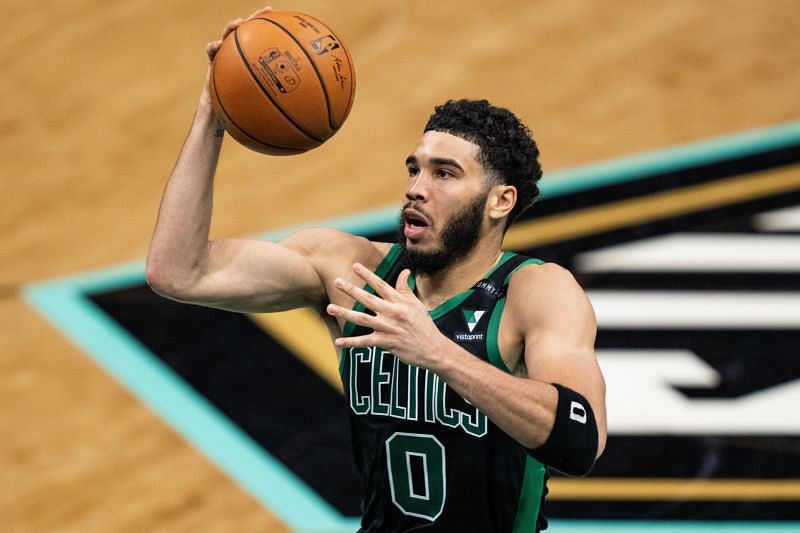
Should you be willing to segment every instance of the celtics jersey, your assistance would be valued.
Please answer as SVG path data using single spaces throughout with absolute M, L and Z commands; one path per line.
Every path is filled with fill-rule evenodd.
M 527 454 L 523 447 L 495 425 L 480 411 L 457 394 L 436 373 L 403 363 L 381 347 L 345 349 L 342 354 L 340 369 L 349 410 L 356 462 L 363 480 L 362 532 L 440 531 L 445 532 L 535 532 L 547 527 L 540 508 L 546 492 L 547 468 Z M 469 290 L 450 299 L 429 313 L 440 331 L 473 355 L 507 372 L 499 353 L 497 336 L 508 284 L 514 271 L 524 265 L 541 261 L 506 252 L 492 271 Z M 393 286 L 402 268 L 399 245 L 394 245 L 375 272 Z M 370 330 L 348 322 L 344 329 L 344 336 L 366 335 Z M 364 307 L 357 303 L 355 309 L 363 311 Z

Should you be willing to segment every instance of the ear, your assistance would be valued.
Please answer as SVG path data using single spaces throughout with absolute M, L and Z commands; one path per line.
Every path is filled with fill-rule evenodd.
M 517 200 L 517 191 L 515 187 L 511 185 L 502 184 L 493 186 L 487 199 L 487 211 L 490 218 L 494 221 L 498 221 L 503 218 L 508 216 L 515 205 Z

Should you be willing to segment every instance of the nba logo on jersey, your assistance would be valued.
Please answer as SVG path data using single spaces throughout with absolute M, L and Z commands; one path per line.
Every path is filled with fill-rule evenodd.
M 464 317 L 468 327 L 470 333 L 472 333 L 474 329 L 480 320 L 483 315 L 485 314 L 485 310 L 463 310 Z

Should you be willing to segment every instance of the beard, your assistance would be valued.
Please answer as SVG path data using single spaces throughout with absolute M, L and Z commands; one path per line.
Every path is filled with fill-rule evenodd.
M 474 248 L 480 238 L 486 200 L 488 196 L 488 191 L 465 206 L 448 220 L 442 232 L 440 248 L 429 251 L 424 251 L 409 249 L 406 244 L 406 239 L 403 233 L 404 223 L 401 215 L 400 224 L 400 229 L 398 241 L 402 247 L 400 260 L 415 273 L 421 275 L 432 275 L 437 274 L 464 257 Z

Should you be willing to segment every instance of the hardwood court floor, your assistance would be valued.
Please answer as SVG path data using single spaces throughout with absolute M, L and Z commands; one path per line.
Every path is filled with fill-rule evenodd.
M 0 7 L 6 30 L 0 39 L 0 112 L 3 210 L 0 214 L 1 277 L 0 438 L 0 522 L 6 531 L 68 530 L 73 531 L 283 531 L 279 522 L 167 427 L 22 301 L 20 289 L 28 283 L 143 259 L 163 187 L 187 129 L 204 74 L 204 46 L 229 19 L 255 11 L 260 5 L 236 0 L 222 6 L 204 2 L 60 0 L 47 5 L 9 0 Z M 572 2 L 340 1 L 287 1 L 278 7 L 308 12 L 331 24 L 349 45 L 358 71 L 355 108 L 342 131 L 323 147 L 300 157 L 268 159 L 226 141 L 218 174 L 213 235 L 219 237 L 247 235 L 397 203 L 404 177 L 403 163 L 433 106 L 448 98 L 483 97 L 512 109 L 532 127 L 547 171 L 800 119 L 800 12 L 795 1 Z

